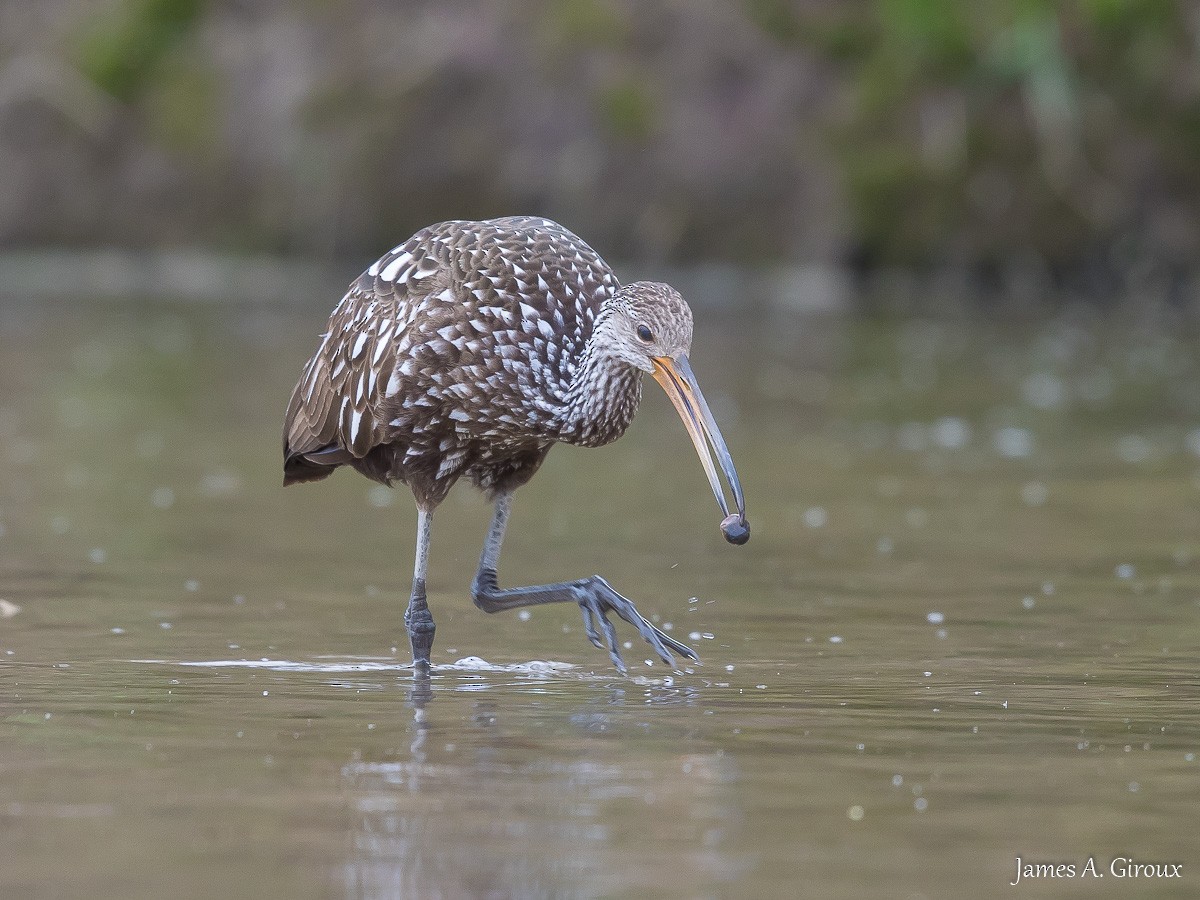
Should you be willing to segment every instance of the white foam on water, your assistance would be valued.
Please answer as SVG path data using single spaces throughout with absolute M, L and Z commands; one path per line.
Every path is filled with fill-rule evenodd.
M 184 666 L 182 667 L 261 669 L 284 672 L 323 673 L 336 673 L 382 671 L 399 671 L 411 668 L 411 664 L 404 664 L 390 661 L 362 659 L 321 662 L 306 662 L 263 658 L 258 660 L 243 659 L 231 660 L 199 660 L 135 659 L 131 663 Z
M 165 659 L 132 659 L 130 663 L 216 669 L 247 669 L 316 674 L 333 674 L 383 672 L 412 672 L 412 662 L 400 662 L 388 657 L 336 657 L 332 656 L 306 661 L 267 658 L 253 659 L 175 660 Z M 586 668 L 575 664 L 550 660 L 536 660 L 507 664 L 496 664 L 476 656 L 467 656 L 452 663 L 434 664 L 431 668 L 432 674 L 501 675 L 515 675 L 538 680 L 559 677 L 588 681 L 626 681 L 643 686 L 666 686 L 674 683 L 672 676 L 650 677 L 635 675 L 623 678 L 614 671 Z

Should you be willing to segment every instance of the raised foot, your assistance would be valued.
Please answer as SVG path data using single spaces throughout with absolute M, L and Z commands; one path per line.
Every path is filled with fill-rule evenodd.
M 693 649 L 668 636 L 639 613 L 632 601 L 617 592 L 601 576 L 594 576 L 577 584 L 578 602 L 582 612 L 585 633 L 593 645 L 600 649 L 607 649 L 613 664 L 622 675 L 627 674 L 627 668 L 621 656 L 614 626 L 606 616 L 610 611 L 637 628 L 643 638 L 669 667 L 675 668 L 675 661 L 671 651 L 693 661 L 699 661 L 699 656 Z M 602 642 L 596 626 L 597 621 L 605 634 Z

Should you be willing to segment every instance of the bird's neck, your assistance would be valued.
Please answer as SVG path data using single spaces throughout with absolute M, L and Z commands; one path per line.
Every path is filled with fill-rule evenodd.
M 593 447 L 603 445 L 619 438 L 630 424 L 639 404 L 641 392 L 641 371 L 605 350 L 605 342 L 597 337 L 603 325 L 599 323 L 589 341 L 566 396 L 566 413 L 560 439 L 571 444 Z

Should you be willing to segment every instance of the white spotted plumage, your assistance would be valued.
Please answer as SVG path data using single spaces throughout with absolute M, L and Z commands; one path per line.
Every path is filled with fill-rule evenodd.
M 422 230 L 372 264 L 336 306 L 318 350 L 306 367 L 288 409 L 284 440 L 290 481 L 322 476 L 335 465 L 348 464 L 381 481 L 403 480 L 437 500 L 464 471 L 485 488 L 523 466 L 535 468 L 555 441 L 599 444 L 619 437 L 631 419 L 639 398 L 640 374 L 632 368 L 602 386 L 615 394 L 602 416 L 582 416 L 583 392 L 571 390 L 580 373 L 598 316 L 620 287 L 610 268 L 585 242 L 550 220 L 514 217 L 480 222 L 446 222 Z M 449 451 L 440 444 L 449 437 L 453 440 Z

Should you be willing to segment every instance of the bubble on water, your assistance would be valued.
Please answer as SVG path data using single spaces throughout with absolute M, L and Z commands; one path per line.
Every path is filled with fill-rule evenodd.
M 121 627 L 113 627 L 109 629 L 111 634 L 118 635 L 122 635 L 126 633 L 125 629 Z
M 767 684 L 756 684 L 756 689 L 763 690 L 767 688 Z
M 662 630 L 665 632 L 669 632 L 673 630 L 673 622 L 666 622 L 662 624 Z
M 264 697 L 269 695 L 269 691 L 267 690 L 263 690 L 262 692 L 262 696 L 264 696 Z
M 919 812 L 924 812 L 928 807 L 928 802 L 926 798 L 922 797 L 919 797 L 914 800 L 914 809 Z
M 1195 754 L 1191 752 L 1187 752 L 1184 756 L 1185 761 L 1190 762 L 1195 761 Z
M 189 592 L 195 592 L 199 590 L 200 584 L 198 580 L 194 579 L 190 579 L 184 582 L 184 589 Z
M 892 498 L 898 496 L 903 487 L 903 483 L 900 479 L 893 476 L 886 476 L 880 478 L 877 482 L 876 489 L 880 496 Z
M 469 670 L 487 670 L 496 668 L 491 664 L 482 658 L 475 656 L 467 656 L 456 661 L 452 664 L 457 668 Z
M 238 474 L 225 470 L 217 470 L 205 474 L 200 480 L 200 490 L 203 495 L 212 498 L 230 497 L 236 495 L 242 488 L 242 479 Z
M 1116 455 L 1124 462 L 1132 464 L 1143 462 L 1153 454 L 1154 446 L 1145 438 L 1138 434 L 1123 435 L 1116 441 L 1115 448 Z
M 631 641 L 625 641 L 622 645 L 623 649 L 629 650 L 632 649 L 633 645 Z
M 1026 458 L 1032 455 L 1034 451 L 1034 442 L 1033 435 L 1026 429 L 1013 426 L 1008 426 L 996 430 L 993 434 L 992 441 L 995 449 L 1001 456 L 1014 459 L 1021 458 Z
M 945 640 L 948 636 L 947 630 L 943 628 L 935 631 L 935 637 L 940 640 Z
M 1027 506 L 1036 507 L 1043 505 L 1048 498 L 1049 491 L 1045 484 L 1037 481 L 1025 483 L 1021 488 L 1020 494 L 1022 500 Z
M 1194 455 L 1200 456 L 1200 427 L 1191 431 L 1185 436 L 1184 441 L 1186 449 Z
M 806 509 L 803 514 L 803 521 L 806 526 L 814 529 L 823 527 L 827 522 L 828 517 L 825 508 L 818 506 L 813 506 Z
M 849 808 L 847 814 L 851 821 L 861 821 L 865 815 L 864 808 L 859 805 L 854 805 Z
M 1128 580 L 1136 576 L 1136 568 L 1131 563 L 1123 563 L 1115 566 L 1115 574 L 1117 578 Z
M 865 744 L 863 743 L 858 743 L 855 748 L 859 751 L 865 751 Z
M 701 638 L 701 633 L 697 631 L 691 631 L 688 636 L 690 640 L 695 641 L 699 641 Z
M 0 618 L 12 618 L 21 612 L 21 607 L 17 604 L 6 599 L 0 599 Z
M 395 496 L 392 490 L 386 486 L 382 485 L 377 485 L 370 488 L 367 493 L 368 501 L 371 506 L 378 508 L 386 508 L 391 506 L 394 502 Z
M 844 638 L 839 635 L 833 635 L 828 638 L 830 643 L 836 644 L 840 644 L 844 642 Z
M 878 554 L 883 555 L 891 554 L 894 550 L 894 541 L 889 537 L 885 536 L 879 538 L 876 545 L 876 550 Z
M 1064 383 L 1058 376 L 1044 372 L 1030 374 L 1022 384 L 1022 396 L 1027 404 L 1039 409 L 1048 410 L 1060 408 L 1066 402 L 1066 389 Z
M 1031 596 L 1027 596 L 1022 599 L 1022 606 L 1026 609 L 1033 609 L 1036 604 L 1035 598 Z
M 169 630 L 173 627 L 172 623 L 164 621 L 159 623 L 161 629 L 165 630 Z
M 89 552 L 89 559 L 95 564 L 102 564 L 106 562 L 107 558 L 107 552 L 102 548 L 97 547 L 91 549 Z
M 898 787 L 902 786 L 903 782 L 903 776 L 900 774 L 895 774 L 892 778 L 892 782 L 891 782 L 894 787 Z
M 175 493 L 171 488 L 165 487 L 159 487 L 152 492 L 150 500 L 152 505 L 156 508 L 162 510 L 168 509 L 175 504 Z
M 1139 783 L 1135 781 L 1131 781 L 1128 785 L 1129 792 L 1135 793 L 1139 792 L 1141 787 Z
M 941 624 L 945 621 L 945 617 L 943 613 L 938 611 L 932 611 L 926 614 L 926 620 L 931 624 Z
M 730 672 L 734 671 L 735 668 L 733 664 L 727 664 L 725 667 L 725 671 Z
M 934 422 L 931 429 L 931 435 L 934 443 L 943 449 L 954 450 L 963 448 L 970 442 L 972 435 L 972 428 L 966 420 L 958 417 L 942 417 Z
M 528 621 L 531 619 L 532 615 L 531 611 L 527 609 L 523 609 L 518 611 L 518 619 L 522 621 Z
M 1046 581 L 1041 586 L 1041 591 L 1043 595 L 1048 596 L 1054 595 L 1056 590 L 1055 585 L 1051 582 Z

